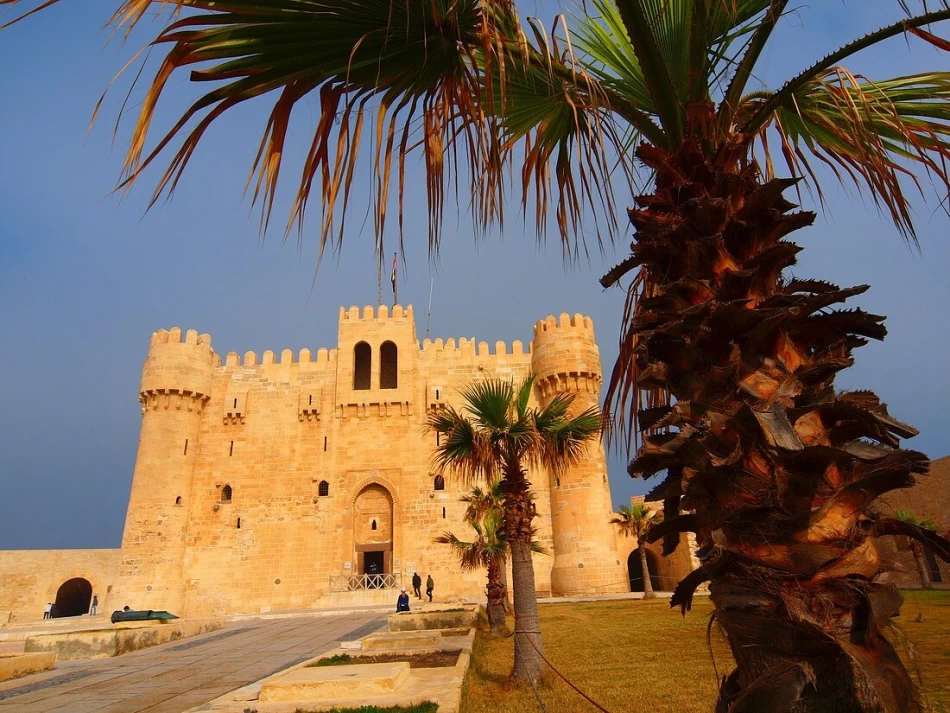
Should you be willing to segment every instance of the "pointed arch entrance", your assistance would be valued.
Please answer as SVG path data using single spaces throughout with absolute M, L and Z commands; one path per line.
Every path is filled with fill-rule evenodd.
M 54 618 L 80 616 L 89 612 L 93 592 L 91 583 L 83 578 L 73 578 L 63 583 L 58 589 L 55 601 Z
M 383 575 L 393 573 L 393 546 L 394 534 L 393 497 L 387 488 L 376 482 L 367 485 L 359 491 L 354 502 L 354 521 L 353 530 L 356 573 L 368 575 Z

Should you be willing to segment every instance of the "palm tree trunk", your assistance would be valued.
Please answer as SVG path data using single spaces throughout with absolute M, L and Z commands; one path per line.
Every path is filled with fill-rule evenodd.
M 652 584 L 645 545 L 641 544 L 638 547 L 641 564 L 643 583 L 644 599 L 649 599 L 656 598 L 656 595 L 653 589 Z
M 800 249 L 788 236 L 815 219 L 782 197 L 794 181 L 761 182 L 756 165 L 739 163 L 746 150 L 738 139 L 709 157 L 699 141 L 688 140 L 674 155 L 646 144 L 636 154 L 656 174 L 654 194 L 640 198 L 629 214 L 636 233 L 631 266 L 639 264 L 649 299 L 639 301 L 625 330 L 620 357 L 629 362 L 627 382 L 612 386 L 615 394 L 635 383 L 671 395 L 676 405 L 642 410 L 643 444 L 628 469 L 631 475 L 648 477 L 665 471 L 664 523 L 648 534 L 648 542 L 667 536 L 673 546 L 683 532 L 695 532 L 705 554 L 702 566 L 678 585 L 672 604 L 688 610 L 696 587 L 708 579 L 716 619 L 728 639 L 737 667 L 721 684 L 717 712 L 918 713 L 923 709 L 911 678 L 883 633 L 903 601 L 895 587 L 875 582 L 882 566 L 874 530 L 873 500 L 894 489 L 910 487 L 930 466 L 925 455 L 897 447 L 916 430 L 891 418 L 877 396 L 867 391 L 839 393 L 834 387 L 835 374 L 853 364 L 852 352 L 869 338 L 884 338 L 883 318 L 858 310 L 832 309 L 867 287 L 843 289 L 825 282 L 785 277 Z M 711 106 L 703 125 L 716 125 Z
M 529 496 L 529 485 L 519 464 L 508 464 L 505 469 L 503 486 L 505 494 L 505 530 L 512 557 L 512 587 L 514 596 L 515 644 L 513 678 L 534 684 L 539 679 L 543 662 L 541 656 L 542 646 L 531 542 L 532 538 L 532 521 L 535 515 L 535 507 Z
M 927 564 L 924 558 L 923 550 L 920 544 L 916 542 L 912 542 L 910 546 L 918 571 L 921 583 L 923 589 L 929 590 L 933 588 L 929 574 Z
M 487 613 L 491 633 L 499 633 L 502 626 L 505 622 L 505 611 L 504 602 L 506 595 L 506 587 L 501 581 L 501 574 L 504 562 L 492 557 L 488 564 L 487 571 Z

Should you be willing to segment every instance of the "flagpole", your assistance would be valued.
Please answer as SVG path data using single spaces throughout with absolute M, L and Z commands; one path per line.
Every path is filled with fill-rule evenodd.
M 429 337 L 430 323 L 431 311 L 432 297 L 434 278 L 430 278 L 430 289 L 427 314 L 426 331 L 425 337 L 428 338 Z
M 396 271 L 397 267 L 397 253 L 394 252 L 393 265 L 392 270 L 392 274 L 391 278 L 393 293 L 393 306 L 398 305 L 397 277 Z

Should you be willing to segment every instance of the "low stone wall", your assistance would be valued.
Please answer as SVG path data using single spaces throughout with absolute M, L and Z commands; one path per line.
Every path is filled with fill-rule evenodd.
M 403 613 L 395 614 L 389 617 L 388 626 L 390 632 L 414 631 L 438 629 L 456 629 L 469 628 L 475 625 L 476 613 L 474 608 L 470 608 Z
M 59 660 L 89 659 L 111 657 L 216 630 L 223 627 L 225 622 L 218 620 L 177 620 L 161 625 L 149 625 L 132 628 L 103 629 L 77 632 L 45 634 L 27 637 L 24 646 L 25 652 L 54 652 Z
M 52 653 L 25 653 L 27 654 L 0 655 L 0 682 L 9 680 L 51 669 L 55 666 L 56 655 Z

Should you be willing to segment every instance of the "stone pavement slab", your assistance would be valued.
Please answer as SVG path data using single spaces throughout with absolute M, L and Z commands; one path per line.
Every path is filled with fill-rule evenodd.
M 387 620 L 382 612 L 369 611 L 336 616 L 234 621 L 223 630 L 125 655 L 117 658 L 64 662 L 51 671 L 0 684 L 0 713 L 179 713 L 334 648 L 341 640 L 352 639 L 383 628 Z

